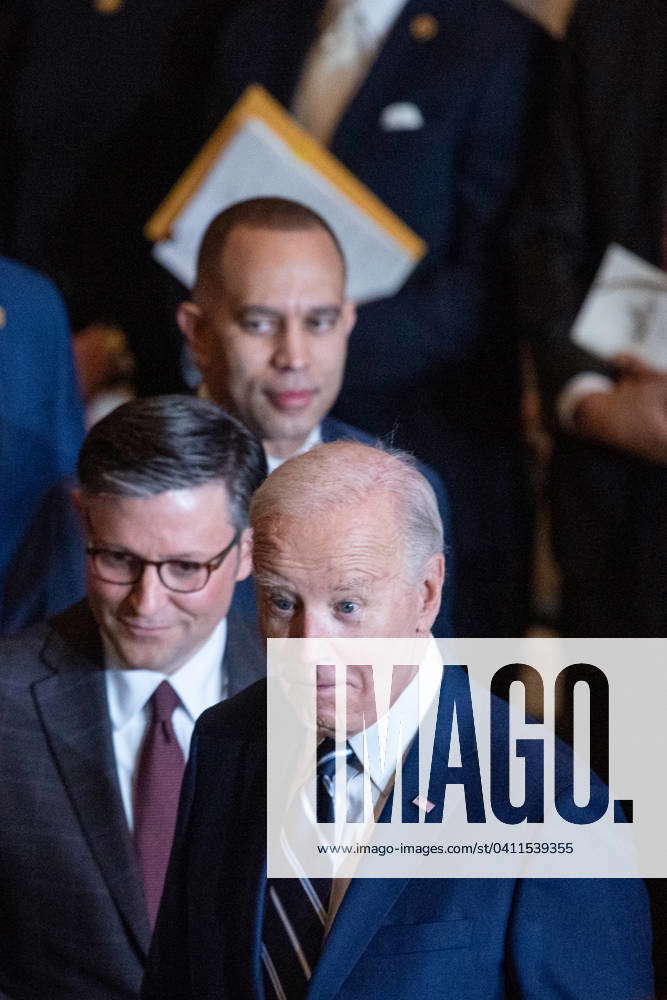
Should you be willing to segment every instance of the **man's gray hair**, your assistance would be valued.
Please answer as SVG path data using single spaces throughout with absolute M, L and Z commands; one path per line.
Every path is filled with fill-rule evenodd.
M 262 446 L 240 422 L 213 403 L 184 395 L 166 395 L 132 401 L 115 409 L 90 430 L 81 449 L 77 467 L 79 482 L 85 494 L 144 498 L 168 491 L 200 486 L 216 480 L 223 481 L 227 489 L 233 526 L 240 530 L 247 525 L 250 499 L 266 475 L 266 461 Z
M 374 494 L 388 496 L 394 501 L 398 521 L 404 540 L 404 553 L 409 572 L 417 578 L 430 557 L 444 550 L 443 527 L 435 494 L 429 482 L 418 469 L 414 457 L 402 451 L 350 441 L 338 441 L 319 445 L 305 453 L 291 458 L 270 475 L 253 497 L 250 513 L 251 523 L 256 533 L 268 522 L 279 516 L 307 518 L 324 515 L 334 507 L 364 502 Z

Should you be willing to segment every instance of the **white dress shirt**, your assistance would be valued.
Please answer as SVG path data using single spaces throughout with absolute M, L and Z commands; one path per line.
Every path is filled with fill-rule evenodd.
M 324 11 L 322 31 L 306 56 L 301 76 L 295 93 L 292 110 L 298 121 L 316 138 L 324 144 L 328 144 L 346 108 L 367 75 L 393 23 L 407 0 L 329 0 Z
M 107 698 L 112 730 L 113 745 L 122 800 L 130 831 L 133 831 L 133 789 L 139 754 L 149 717 L 148 702 L 161 682 L 167 680 L 179 696 L 181 703 L 174 711 L 172 719 L 175 734 L 187 761 L 194 724 L 202 712 L 226 697 L 228 692 L 228 679 L 221 668 L 227 638 L 227 622 L 223 619 L 203 646 L 185 664 L 172 674 L 166 675 L 153 670 L 122 668 L 110 645 L 105 641 L 105 675 Z

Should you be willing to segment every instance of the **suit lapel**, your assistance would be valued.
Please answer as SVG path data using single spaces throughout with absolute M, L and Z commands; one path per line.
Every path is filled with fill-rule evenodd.
M 85 607 L 78 606 L 76 617 L 70 613 L 64 632 L 54 632 L 43 651 L 43 657 L 54 673 L 35 684 L 33 691 L 36 707 L 63 782 L 87 842 L 136 949 L 145 957 L 150 935 L 142 890 L 137 871 L 133 848 L 119 792 L 99 640 L 91 615 Z M 79 627 L 69 632 L 69 625 L 78 623 Z
M 411 879 L 404 878 L 358 878 L 351 881 L 333 922 L 320 958 L 314 971 L 308 992 L 308 1000 L 325 1000 L 336 995 L 384 921 L 386 916 Z M 403 764 L 403 808 L 418 793 L 419 759 L 418 741 L 415 740 Z M 390 817 L 393 804 L 393 792 L 385 804 L 382 814 L 383 819 Z
M 308 990 L 308 1000 L 329 1000 L 337 995 L 346 979 L 381 926 L 400 895 L 412 882 L 412 878 L 359 878 L 351 881 L 331 928 Z M 443 745 L 443 682 L 440 691 L 435 740 L 430 770 L 429 791 L 435 798 L 445 786 L 445 774 L 449 758 L 449 745 Z M 412 800 L 419 794 L 419 745 L 417 736 L 404 761 L 402 772 L 402 794 L 403 816 L 409 818 L 418 811 Z M 465 680 L 463 672 L 454 667 L 450 667 L 450 682 L 457 687 Z M 476 752 L 476 742 L 464 741 L 461 745 L 462 759 Z M 382 813 L 382 819 L 388 821 L 393 807 L 393 793 L 389 796 Z M 438 822 L 441 814 L 437 808 L 426 815 L 425 822 Z
M 410 100 L 416 84 L 424 78 L 424 60 L 427 46 L 437 45 L 440 53 L 443 48 L 442 38 L 436 36 L 434 41 L 423 42 L 413 38 L 411 23 L 415 16 L 424 14 L 423 0 L 408 0 L 392 26 L 368 73 L 342 115 L 331 141 L 332 152 L 346 163 L 355 161 L 359 155 L 359 138 L 373 132 L 377 125 L 378 114 L 388 101 L 387 94 L 391 92 L 396 79 L 402 100 Z M 458 59 L 462 46 L 457 43 L 457 36 L 462 29 L 459 25 L 461 16 L 449 0 L 441 0 L 436 4 L 431 4 L 435 13 L 441 13 L 441 8 L 452 6 L 447 15 L 447 45 L 452 57 L 439 68 L 443 78 L 442 86 L 447 87 L 446 74 L 452 71 L 451 62 Z M 466 14 L 465 25 L 469 33 L 469 18 Z

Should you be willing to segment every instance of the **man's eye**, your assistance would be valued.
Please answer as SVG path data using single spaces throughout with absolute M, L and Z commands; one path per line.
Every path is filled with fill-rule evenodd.
M 294 606 L 294 602 L 290 598 L 278 595 L 271 595 L 269 599 L 274 610 L 282 614 L 288 613 L 292 611 Z
M 133 565 L 137 558 L 128 553 L 120 551 L 104 550 L 99 553 L 108 565 L 122 566 Z
M 359 610 L 359 605 L 352 601 L 340 601 L 337 606 L 338 611 L 345 615 L 349 615 L 354 613 Z
M 190 561 L 178 560 L 173 560 L 165 564 L 171 576 L 185 579 L 196 575 L 202 568 L 200 563 Z
M 266 317 L 243 317 L 240 321 L 239 325 L 243 331 L 252 334 L 261 336 L 266 335 L 272 335 L 276 329 L 276 324 L 274 320 Z
M 324 313 L 309 316 L 306 321 L 306 325 L 309 331 L 313 333 L 327 333 L 334 329 L 338 320 L 338 315 L 334 313 Z

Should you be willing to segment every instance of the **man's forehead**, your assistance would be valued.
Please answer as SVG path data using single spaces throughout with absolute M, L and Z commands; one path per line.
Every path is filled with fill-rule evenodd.
M 231 286 L 262 272 L 278 270 L 286 258 L 292 266 L 300 263 L 306 271 L 318 264 L 334 281 L 344 283 L 344 266 L 334 242 L 327 230 L 318 226 L 308 228 L 284 229 L 238 225 L 230 231 L 218 255 L 217 272 L 221 285 Z
M 259 574 L 264 569 L 268 572 L 280 567 L 281 573 L 303 569 L 335 570 L 340 576 L 352 579 L 373 579 L 378 572 L 384 572 L 388 555 L 392 557 L 394 562 L 400 562 L 401 556 L 399 527 L 394 508 L 389 499 L 363 503 L 342 503 L 327 510 L 300 515 L 280 514 L 255 526 L 254 540 L 256 569 Z
M 133 512 L 150 515 L 150 511 L 158 508 L 169 511 L 175 516 L 182 516 L 186 519 L 194 512 L 227 512 L 229 505 L 229 495 L 225 481 L 221 479 L 214 479 L 204 483 L 187 486 L 180 486 L 148 493 L 91 493 L 81 492 L 83 507 L 87 514 L 96 510 L 117 511 L 125 517 L 131 517 Z

